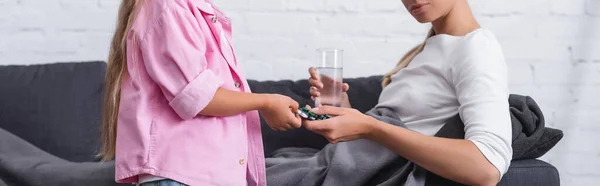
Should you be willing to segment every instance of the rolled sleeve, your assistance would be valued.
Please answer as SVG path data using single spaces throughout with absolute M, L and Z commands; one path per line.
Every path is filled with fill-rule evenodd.
M 213 98 L 217 90 L 223 83 L 220 78 L 215 75 L 211 70 L 206 70 L 194 79 L 181 91 L 169 102 L 169 104 L 181 118 L 186 120 L 194 117 L 202 110 L 206 107 Z
M 222 86 L 223 82 L 215 72 L 208 68 L 211 62 L 206 60 L 206 42 L 204 38 L 205 33 L 201 30 L 196 20 L 190 12 L 176 9 L 166 11 L 161 15 L 152 29 L 141 39 L 140 46 L 140 50 L 144 65 L 147 72 L 150 77 L 158 86 L 174 111 L 178 115 L 185 120 L 192 119 L 209 104 L 218 88 Z

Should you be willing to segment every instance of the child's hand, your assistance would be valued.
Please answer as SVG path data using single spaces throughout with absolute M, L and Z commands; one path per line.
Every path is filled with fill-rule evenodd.
M 321 93 L 321 88 L 322 90 L 324 86 L 333 86 L 334 83 L 338 83 L 338 87 L 341 82 L 337 82 L 333 79 L 327 76 L 322 76 L 323 80 L 321 82 L 320 80 L 320 76 L 314 67 L 310 67 L 309 70 L 310 77 L 308 81 L 309 81 L 310 86 L 311 84 L 310 91 L 311 97 L 313 101 L 318 97 L 319 97 Z M 347 92 L 350 88 L 348 84 L 344 83 L 340 86 L 342 86 L 343 95 L 342 102 L 342 107 L 351 108 L 351 104 L 350 104 Z M 330 104 L 331 100 L 326 100 L 322 99 L 321 102 L 326 104 Z M 316 105 L 319 106 L 321 105 Z
M 299 128 L 301 125 L 301 118 L 296 113 L 299 107 L 298 103 L 292 99 L 286 96 L 275 94 L 266 94 L 266 103 L 264 107 L 259 110 L 262 116 L 270 127 L 274 130 L 279 131 L 286 131 L 284 130 Z

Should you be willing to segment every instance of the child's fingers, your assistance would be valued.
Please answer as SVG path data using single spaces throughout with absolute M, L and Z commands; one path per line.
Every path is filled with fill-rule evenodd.
M 288 122 L 292 128 L 290 129 L 294 129 L 299 128 L 302 126 L 302 121 L 300 116 L 298 115 L 294 115 L 289 119 L 290 121 Z
M 290 101 L 290 106 L 292 113 L 295 113 L 299 108 L 299 103 L 295 101 L 290 98 L 291 102 Z
M 344 92 L 348 91 L 350 87 L 349 86 L 347 83 L 345 83 L 342 85 L 342 89 Z

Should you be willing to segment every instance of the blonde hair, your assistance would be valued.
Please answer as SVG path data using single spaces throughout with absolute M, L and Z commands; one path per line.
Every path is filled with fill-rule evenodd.
M 105 83 L 103 99 L 101 136 L 102 144 L 101 152 L 97 155 L 105 161 L 113 160 L 115 158 L 116 148 L 116 139 L 118 112 L 120 100 L 121 85 L 127 71 L 127 38 L 140 6 L 144 0 L 122 0 L 120 5 L 115 33 L 110 46 L 107 69 L 105 79 Z
M 423 42 L 413 48 L 402 57 L 393 70 L 385 74 L 382 82 L 382 86 L 385 87 L 391 83 L 391 76 L 395 74 L 399 71 L 407 66 L 414 58 L 417 55 L 424 49 L 425 43 L 426 42 Z M 426 38 L 426 39 L 431 37 L 435 35 L 435 31 L 431 28 Z

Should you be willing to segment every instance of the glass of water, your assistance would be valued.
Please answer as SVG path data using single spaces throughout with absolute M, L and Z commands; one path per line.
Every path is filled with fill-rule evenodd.
M 323 49 L 318 49 L 318 62 L 316 68 L 319 75 L 319 81 L 323 84 L 323 88 L 317 90 L 320 92 L 320 96 L 315 99 L 315 106 L 317 107 L 323 105 L 335 106 L 337 107 L 341 106 L 343 99 L 343 93 L 342 89 L 343 81 L 343 50 L 339 49 L 331 48 L 325 48 Z

